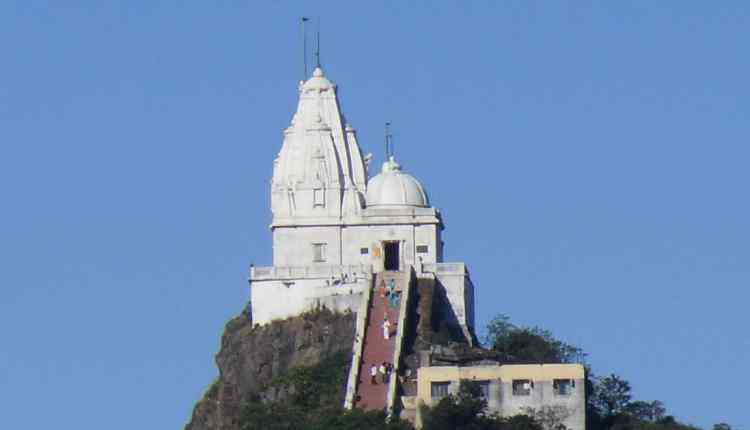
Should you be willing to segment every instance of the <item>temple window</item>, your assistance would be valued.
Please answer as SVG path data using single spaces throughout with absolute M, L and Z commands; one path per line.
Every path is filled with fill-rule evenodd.
M 314 207 L 325 207 L 325 190 L 320 188 L 313 189 L 314 199 L 313 203 Z
M 325 243 L 313 243 L 313 262 L 326 262 L 326 247 L 327 247 Z

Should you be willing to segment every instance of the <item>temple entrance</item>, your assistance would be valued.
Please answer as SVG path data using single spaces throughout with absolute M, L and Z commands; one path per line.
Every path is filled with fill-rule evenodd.
M 399 264 L 400 260 L 399 255 L 399 242 L 395 241 L 391 242 L 383 242 L 384 254 L 384 269 L 387 271 L 399 271 Z

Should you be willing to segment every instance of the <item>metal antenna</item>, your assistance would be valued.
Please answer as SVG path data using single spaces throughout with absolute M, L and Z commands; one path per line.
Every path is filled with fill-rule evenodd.
M 320 58 L 320 19 L 318 16 L 317 23 L 317 40 L 315 56 L 316 56 L 316 67 L 319 68 L 321 67 Z
M 392 154 L 392 145 L 391 141 L 392 135 L 390 131 L 390 127 L 391 123 L 386 121 L 385 126 L 385 133 L 386 159 L 389 159 Z
M 394 135 L 392 131 L 389 136 L 390 148 L 390 155 L 395 158 L 395 154 Z
M 306 32 L 305 23 L 310 19 L 303 16 L 301 19 L 301 25 L 303 44 L 303 63 L 304 67 L 303 74 L 303 81 L 306 80 L 308 75 L 307 72 L 306 39 Z

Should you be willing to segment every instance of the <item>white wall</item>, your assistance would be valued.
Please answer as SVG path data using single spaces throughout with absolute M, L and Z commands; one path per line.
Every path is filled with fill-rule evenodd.
M 326 279 L 298 279 L 281 281 L 283 280 L 252 281 L 251 286 L 251 300 L 253 323 L 265 324 L 274 320 L 287 318 L 323 306 L 329 309 L 341 312 L 348 310 L 357 312 L 360 304 L 362 291 L 370 286 L 370 281 L 366 279 L 359 279 L 355 282 L 346 283 L 334 286 L 326 285 Z M 294 282 L 288 286 L 283 283 Z
M 500 404 L 493 404 L 489 411 L 497 412 L 504 416 L 508 416 L 525 413 L 525 408 L 532 408 L 536 410 L 546 407 L 564 407 L 568 414 L 563 423 L 570 430 L 584 430 L 585 426 L 585 380 L 578 379 L 571 395 L 562 396 L 554 394 L 552 381 L 534 381 L 534 387 L 528 396 L 513 395 L 512 388 L 512 381 L 504 381 L 500 384 Z
M 421 257 L 423 263 L 433 263 L 438 262 L 439 242 L 438 225 L 434 224 L 429 224 L 425 225 L 419 225 L 415 227 L 415 257 L 417 258 Z M 416 246 L 424 245 L 428 247 L 428 253 L 416 253 Z
M 307 227 L 278 227 L 274 229 L 273 238 L 273 246 L 274 266 L 280 267 L 287 266 L 330 265 L 336 265 L 341 264 L 341 242 L 339 226 L 309 226 Z M 325 262 L 313 262 L 313 243 L 327 243 L 326 251 L 327 257 Z
M 401 259 L 404 264 L 416 264 L 416 257 L 422 257 L 423 263 L 433 263 L 437 261 L 439 246 L 436 224 L 417 225 L 384 225 L 315 226 L 295 227 L 275 227 L 273 235 L 274 267 L 343 264 L 372 264 L 377 268 L 382 268 L 382 248 L 382 241 L 401 241 Z M 327 258 L 325 262 L 313 262 L 313 243 L 327 243 Z M 429 252 L 417 254 L 416 245 L 426 245 Z M 368 248 L 368 254 L 361 254 L 362 248 Z

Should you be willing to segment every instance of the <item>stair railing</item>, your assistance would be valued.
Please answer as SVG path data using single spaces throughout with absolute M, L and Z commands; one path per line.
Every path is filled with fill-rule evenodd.
M 389 418 L 393 415 L 395 402 L 397 398 L 397 392 L 400 369 L 401 364 L 400 360 L 406 332 L 406 326 L 409 314 L 408 313 L 411 296 L 412 283 L 416 278 L 414 272 L 413 267 L 409 266 L 404 272 L 402 295 L 400 305 L 399 314 L 393 359 L 393 371 L 390 378 L 386 402 L 386 410 Z
M 371 285 L 363 290 L 360 306 L 357 315 L 356 329 L 355 338 L 352 350 L 352 359 L 348 377 L 344 408 L 349 409 L 353 408 L 358 385 L 358 381 L 364 345 L 372 293 L 377 280 L 377 276 L 373 276 Z

